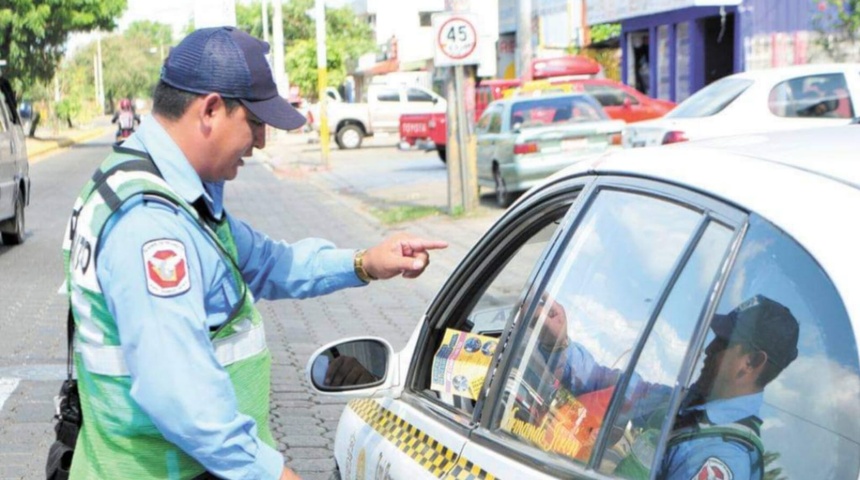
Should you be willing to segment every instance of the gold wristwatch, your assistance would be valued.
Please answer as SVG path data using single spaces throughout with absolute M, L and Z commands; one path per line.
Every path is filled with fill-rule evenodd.
M 364 257 L 366 253 L 365 249 L 357 250 L 354 256 L 354 270 L 357 277 L 364 282 L 368 283 L 373 280 L 377 280 L 377 278 L 369 274 L 366 270 L 363 263 Z

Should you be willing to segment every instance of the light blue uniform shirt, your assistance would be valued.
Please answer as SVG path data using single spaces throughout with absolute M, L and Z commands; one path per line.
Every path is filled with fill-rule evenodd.
M 259 440 L 254 419 L 238 412 L 233 386 L 227 373 L 217 362 L 209 336 L 210 328 L 223 324 L 241 296 L 229 269 L 210 237 L 201 231 L 189 215 L 161 203 L 140 198 L 131 199 L 111 219 L 102 234 L 97 260 L 97 275 L 111 314 L 116 319 L 124 358 L 132 379 L 131 395 L 167 439 L 200 462 L 209 472 L 227 479 L 278 479 L 284 466 L 284 456 Z M 190 204 L 202 197 L 215 219 L 227 215 L 238 251 L 238 265 L 255 299 L 306 298 L 364 284 L 353 272 L 353 250 L 336 249 L 332 243 L 319 239 L 305 239 L 292 244 L 276 242 L 223 211 L 223 183 L 202 182 L 176 144 L 153 117 L 146 117 L 135 134 L 123 146 L 150 154 L 167 183 Z M 185 248 L 190 287 L 185 293 L 167 297 L 151 295 L 147 288 L 147 275 L 142 253 L 143 244 L 156 239 L 169 239 L 181 242 Z
M 737 441 L 727 441 L 717 436 L 704 436 L 687 440 L 668 448 L 663 461 L 663 466 L 658 478 L 670 480 L 691 480 L 704 468 L 713 470 L 725 467 L 731 471 L 732 479 L 762 479 L 762 471 L 753 471 L 753 466 L 758 464 L 758 452 Z M 553 356 L 544 349 L 540 349 L 549 368 L 555 371 L 560 384 L 576 395 L 600 390 L 616 384 L 622 370 L 608 368 L 597 363 L 592 355 L 580 344 L 572 342 L 560 355 Z M 763 402 L 763 393 L 759 393 L 726 399 L 715 400 L 683 410 L 679 413 L 684 414 L 691 410 L 704 410 L 710 423 L 716 425 L 728 425 L 758 414 Z M 635 372 L 628 383 L 627 396 L 631 408 L 625 414 L 636 424 L 658 408 L 667 404 L 673 390 L 668 386 L 645 381 Z M 716 459 L 707 464 L 709 459 Z

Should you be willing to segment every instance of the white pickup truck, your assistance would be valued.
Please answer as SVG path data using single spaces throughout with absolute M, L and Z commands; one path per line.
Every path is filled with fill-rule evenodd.
M 343 149 L 359 148 L 364 138 L 379 133 L 388 133 L 399 134 L 399 119 L 402 114 L 445 112 L 447 108 L 446 100 L 434 92 L 416 85 L 399 85 L 373 84 L 368 87 L 367 103 L 344 103 L 335 89 L 328 89 L 327 112 L 329 130 L 339 147 Z M 315 104 L 310 107 L 307 117 L 312 128 L 319 132 L 319 104 Z

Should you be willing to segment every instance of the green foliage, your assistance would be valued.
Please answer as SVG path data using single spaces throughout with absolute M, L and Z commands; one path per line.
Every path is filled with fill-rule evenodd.
M 115 28 L 115 21 L 127 7 L 127 0 L 51 0 L 16 0 L 3 2 L 0 8 L 0 57 L 8 62 L 2 72 L 12 83 L 19 96 L 23 95 L 34 85 L 40 82 L 49 82 L 53 77 L 60 60 L 64 53 L 64 47 L 70 33 L 75 32 L 84 32 L 100 29 L 109 31 Z
M 417 205 L 394 205 L 389 208 L 374 209 L 370 212 L 383 223 L 389 225 L 415 220 L 429 216 L 439 215 L 441 213 L 439 209 L 431 206 Z
M 304 97 L 317 98 L 317 83 L 316 38 L 315 21 L 306 14 L 314 7 L 314 0 L 293 0 L 283 6 L 283 29 L 285 48 L 285 65 L 291 85 L 297 85 Z M 360 20 L 348 6 L 335 9 L 326 7 L 326 52 L 327 82 L 328 86 L 336 86 L 342 83 L 346 76 L 350 63 L 356 61 L 360 55 L 376 50 L 373 33 L 368 25 Z M 250 4 L 236 4 L 237 23 L 240 28 L 262 39 L 261 5 L 258 1 Z
M 839 62 L 848 60 L 848 52 L 856 51 L 860 32 L 860 0 L 813 0 L 819 10 L 813 17 L 812 22 L 814 27 L 820 34 L 816 41 L 825 51 L 831 59 Z
M 590 35 L 592 43 L 598 43 L 613 38 L 621 37 L 621 23 L 607 23 L 605 24 L 599 24 L 590 27 Z

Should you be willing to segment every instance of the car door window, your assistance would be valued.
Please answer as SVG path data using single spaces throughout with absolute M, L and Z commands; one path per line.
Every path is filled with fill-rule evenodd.
M 492 111 L 485 111 L 481 117 L 476 124 L 476 133 L 482 133 L 487 131 L 489 127 L 491 116 Z
M 497 434 L 566 461 L 586 464 L 600 432 L 607 409 L 617 387 L 624 387 L 628 364 L 635 359 L 637 347 L 659 305 L 662 293 L 704 225 L 703 212 L 662 198 L 632 192 L 604 189 L 597 194 L 558 259 L 529 321 L 525 323 L 511 353 L 502 393 L 489 428 Z M 653 369 L 646 372 L 650 381 L 671 383 L 677 374 L 677 357 L 665 371 Z M 659 327 L 659 332 L 682 350 L 692 328 L 671 332 L 671 325 Z M 671 395 L 671 388 L 658 383 L 652 389 L 664 396 Z M 713 280 L 713 260 L 709 260 L 711 275 L 695 272 Z M 702 256 L 710 251 L 703 247 Z
M 400 102 L 400 94 L 398 90 L 394 89 L 385 89 L 377 91 L 377 100 L 380 102 Z
M 733 347 L 750 352 L 750 359 L 764 361 L 756 381 L 764 395 L 752 395 L 752 406 L 741 404 L 759 425 L 760 443 L 753 442 L 753 449 L 762 449 L 763 478 L 797 478 L 836 479 L 857 478 L 860 467 L 858 448 L 860 441 L 860 371 L 855 333 L 838 291 L 816 261 L 788 235 L 758 216 L 751 215 L 749 228 L 738 253 L 704 344 L 710 345 L 727 324 L 732 325 L 725 352 L 732 352 Z M 708 371 L 707 347 L 698 358 L 694 372 Z M 694 473 L 702 470 L 707 458 L 701 455 L 685 467 Z M 711 396 L 730 374 L 719 370 L 715 375 Z M 724 416 L 725 412 L 709 409 L 708 416 Z M 671 447 L 666 456 L 668 461 L 673 453 Z M 730 461 L 722 459 L 730 468 L 734 468 Z
M 488 128 L 488 133 L 501 133 L 501 128 L 502 122 L 501 113 L 499 109 L 494 109 L 491 113 Z
M 428 93 L 418 89 L 414 88 L 409 88 L 407 91 L 407 102 L 433 102 L 434 98 Z
M 418 362 L 413 384 L 415 389 L 434 402 L 465 414 L 471 414 L 476 404 L 475 396 L 458 389 L 452 373 L 445 374 L 443 368 L 462 369 L 458 359 L 451 354 L 458 341 L 462 342 L 470 334 L 481 335 L 481 346 L 471 350 L 465 345 L 466 353 L 482 353 L 476 357 L 484 361 L 481 365 L 482 370 L 467 379 L 479 386 L 485 378 L 495 351 L 496 341 L 503 333 L 521 304 L 534 272 L 554 239 L 564 216 L 575 198 L 578 189 L 544 203 L 532 206 L 508 222 L 494 236 L 495 240 L 474 252 L 459 274 L 463 284 L 441 294 L 453 296 L 450 302 L 443 302 L 446 310 L 438 314 L 440 319 L 430 335 Z M 458 335 L 450 346 L 445 340 L 451 341 L 454 335 Z
M 768 105 L 770 110 L 774 115 L 791 118 L 799 117 L 810 118 L 853 118 L 854 112 L 845 77 L 839 73 L 806 76 L 795 78 L 777 84 L 770 92 Z

